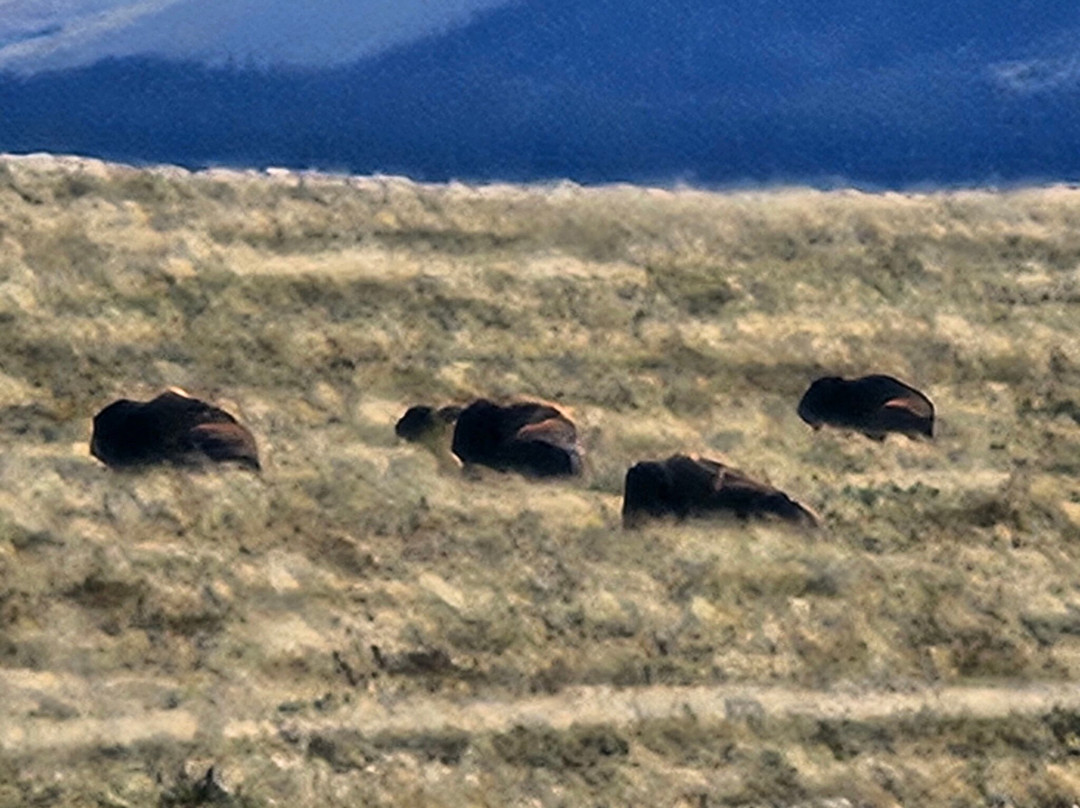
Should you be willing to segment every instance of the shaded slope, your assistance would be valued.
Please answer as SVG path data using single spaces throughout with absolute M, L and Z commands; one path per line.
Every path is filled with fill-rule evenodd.
M 1080 10 L 1063 6 L 1055 16 L 1020 3 L 984 16 L 977 4 L 887 4 L 872 15 L 856 3 L 840 3 L 823 12 L 807 3 L 691 2 L 674 9 L 638 0 L 624 4 L 594 0 L 585 4 L 528 2 L 483 14 L 472 24 L 345 68 L 305 72 L 209 67 L 138 58 L 107 61 L 87 68 L 0 81 L 0 148 L 13 151 L 46 150 L 195 165 L 229 163 L 395 172 L 428 179 L 569 177 L 583 181 L 696 179 L 703 182 L 838 177 L 889 185 L 917 182 L 974 182 L 1038 176 L 1080 177 L 1078 82 L 1066 80 L 1034 93 L 999 75 L 1006 64 L 1015 76 L 1068 57 L 1059 40 L 1080 22 Z

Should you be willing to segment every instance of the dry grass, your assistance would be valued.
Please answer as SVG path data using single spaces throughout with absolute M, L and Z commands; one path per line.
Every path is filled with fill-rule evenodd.
M 235 804 L 510 805 L 654 804 L 659 805 L 1070 805 L 1080 797 L 1075 718 L 1063 712 L 991 717 L 891 716 L 869 723 L 792 717 L 684 716 L 555 726 L 542 715 L 518 728 L 464 729 L 441 722 L 381 733 L 335 722 L 359 704 L 408 705 L 423 696 L 497 704 L 581 687 L 772 686 L 835 692 L 1074 681 L 1080 673 L 1080 192 L 1069 189 L 910 195 L 784 190 L 719 194 L 634 188 L 424 186 L 397 179 L 139 170 L 79 160 L 25 158 L 0 160 L 0 693 L 0 805 L 188 805 L 209 762 L 217 763 Z M 393 435 L 392 422 L 412 402 L 463 401 L 478 394 L 538 396 L 567 406 L 583 431 L 589 471 L 580 482 L 539 484 L 492 473 L 479 482 L 459 478 Z M 170 384 L 223 403 L 254 429 L 266 462 L 261 477 L 235 471 L 111 473 L 87 456 L 90 416 L 115 396 L 145 397 Z M 767 479 L 823 513 L 826 527 L 813 535 L 766 524 L 710 523 L 622 532 L 617 523 L 622 475 L 632 462 L 695 450 Z M 926 390 L 941 414 L 934 443 L 810 431 L 794 414 L 800 391 L 821 373 L 890 372 Z M 298 728 L 306 715 L 331 722 L 317 732 Z

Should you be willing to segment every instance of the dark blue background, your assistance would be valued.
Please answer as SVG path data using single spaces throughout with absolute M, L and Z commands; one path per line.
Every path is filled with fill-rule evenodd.
M 128 161 L 205 165 L 274 165 L 366 173 L 401 173 L 422 180 L 480 179 L 727 183 L 781 181 L 890 187 L 1079 179 L 1080 175 L 1080 59 L 1070 62 L 1070 47 L 1080 54 L 1080 3 L 897 0 L 814 2 L 810 0 L 691 0 L 667 4 L 640 0 L 532 0 L 481 15 L 469 25 L 343 68 L 307 71 L 220 67 L 146 59 L 107 60 L 88 67 L 31 76 L 0 75 L 0 150 L 87 154 Z M 1025 86 L 1013 86 L 999 77 L 1002 63 L 1027 62 Z

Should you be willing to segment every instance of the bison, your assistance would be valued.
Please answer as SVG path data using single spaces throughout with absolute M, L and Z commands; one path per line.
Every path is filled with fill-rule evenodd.
M 918 436 L 933 437 L 934 409 L 932 402 L 920 391 L 890 376 L 884 375 L 872 375 L 850 380 L 834 377 L 820 378 L 813 382 L 798 404 L 798 415 L 816 430 L 825 425 L 856 430 L 875 440 L 884 440 L 887 433 L 894 432 L 913 437 Z
M 395 425 L 395 432 L 399 437 L 412 442 L 422 442 L 433 436 L 439 436 L 445 433 L 456 421 L 461 412 L 461 408 L 454 406 L 443 407 L 437 410 L 432 407 L 424 405 L 416 405 L 408 409 Z
M 90 449 L 92 455 L 111 467 L 120 468 L 166 463 L 189 465 L 208 459 L 217 462 L 232 461 L 257 471 L 260 467 L 255 441 L 250 431 L 224 410 L 188 395 L 182 391 L 172 388 L 151 400 L 144 402 L 122 399 L 109 404 L 94 417 Z
M 521 402 L 501 405 L 480 398 L 464 408 L 446 407 L 437 410 L 423 405 L 411 407 L 395 426 L 395 433 L 407 440 L 426 443 L 438 452 L 438 447 L 451 423 L 454 429 L 449 446 L 453 454 L 465 465 L 480 465 L 503 471 L 515 471 L 531 477 L 571 476 L 581 472 L 581 453 L 574 424 L 561 412 L 551 405 L 535 402 Z
M 760 516 L 776 517 L 795 524 L 814 526 L 819 522 L 814 513 L 779 490 L 750 478 L 740 471 L 716 461 L 677 454 L 662 461 L 641 461 L 628 470 L 625 478 L 622 514 L 624 528 L 638 527 L 645 519 L 672 516 L 679 520 L 712 515 L 729 514 L 741 519 Z

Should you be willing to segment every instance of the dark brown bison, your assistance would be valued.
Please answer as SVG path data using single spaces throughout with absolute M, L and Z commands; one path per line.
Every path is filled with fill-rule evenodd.
M 887 433 L 894 432 L 914 437 L 918 435 L 933 437 L 934 409 L 932 402 L 920 391 L 892 377 L 884 375 L 871 375 L 851 380 L 834 377 L 821 378 L 813 382 L 798 404 L 798 415 L 816 430 L 825 425 L 856 430 L 875 440 L 883 440 Z
M 771 486 L 751 479 L 740 471 L 715 461 L 682 455 L 674 455 L 665 460 L 639 462 L 628 470 L 625 479 L 622 514 L 624 527 L 636 527 L 649 517 L 673 516 L 680 520 L 692 517 L 727 514 L 743 519 L 759 516 L 770 516 L 794 523 L 813 526 L 819 521 L 812 511 Z
M 562 413 L 550 405 L 534 402 L 521 402 L 502 406 L 481 398 L 466 407 L 457 418 L 451 446 L 452 452 L 466 464 L 477 464 L 503 471 L 513 471 L 535 477 L 569 476 L 581 473 L 581 460 L 575 425 Z
M 503 406 L 481 398 L 464 408 L 446 407 L 437 410 L 427 406 L 416 406 L 409 409 L 396 425 L 395 432 L 407 440 L 429 444 L 440 443 L 450 423 L 454 425 L 450 448 L 454 455 L 464 464 L 482 465 L 502 471 L 514 471 L 533 477 L 567 476 L 581 473 L 581 460 L 575 427 L 567 417 L 553 406 L 535 402 L 520 402 Z
M 455 423 L 461 412 L 461 408 L 454 406 L 443 407 L 437 410 L 432 407 L 424 405 L 418 405 L 409 408 L 395 425 L 395 432 L 399 437 L 412 442 L 421 442 L 433 435 L 440 435 Z
M 462 463 L 450 453 L 450 436 L 457 418 L 461 411 L 461 407 L 449 406 L 438 409 L 424 405 L 418 405 L 409 408 L 395 426 L 395 434 L 408 441 L 422 444 L 434 454 L 440 465 L 446 471 L 459 471 Z
M 253 435 L 224 410 L 189 396 L 181 391 L 170 389 L 150 401 L 142 402 L 121 399 L 105 407 L 94 417 L 90 453 L 110 467 L 134 467 L 160 463 L 192 464 L 207 459 L 218 462 L 231 461 L 256 470 L 261 468 Z

